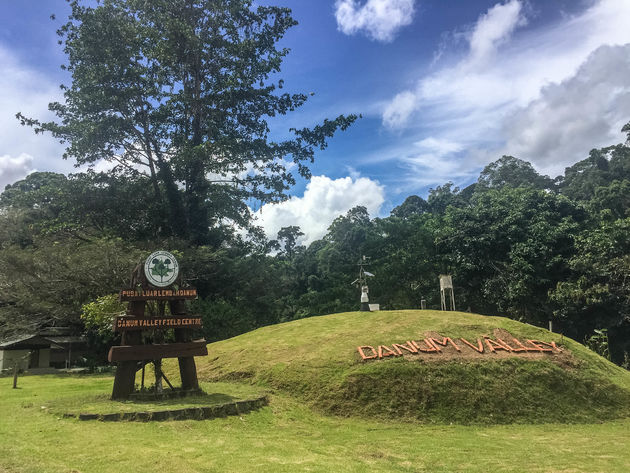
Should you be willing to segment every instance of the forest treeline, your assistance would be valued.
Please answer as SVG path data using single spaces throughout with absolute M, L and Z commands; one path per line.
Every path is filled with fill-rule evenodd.
M 630 348 L 630 149 L 629 142 L 591 151 L 589 157 L 566 169 L 564 175 L 554 179 L 539 174 L 529 163 L 507 155 L 485 167 L 475 183 L 461 190 L 448 183 L 431 190 L 426 199 L 412 194 L 386 218 L 371 218 L 364 207 L 356 207 L 334 219 L 325 236 L 305 247 L 299 244 L 301 233 L 299 226 L 283 227 L 275 240 L 267 240 L 261 230 L 253 227 L 246 238 L 227 220 L 208 222 L 204 245 L 180 238 L 161 226 L 161 210 L 151 194 L 151 186 L 140 178 L 129 180 L 115 173 L 81 173 L 68 176 L 38 171 L 7 187 L 0 197 L 0 318 L 3 335 L 36 331 L 40 326 L 63 325 L 85 330 L 80 314 L 101 304 L 107 316 L 119 309 L 112 295 L 128 285 L 131 269 L 154 249 L 167 249 L 177 254 L 187 282 L 198 289 L 199 296 L 192 309 L 203 316 L 205 335 L 209 341 L 223 339 L 263 326 L 293 319 L 359 309 L 359 289 L 351 284 L 358 271 L 357 264 L 364 254 L 369 262 L 371 299 L 385 309 L 419 308 L 423 298 L 430 308 L 440 308 L 438 274 L 453 274 L 457 308 L 487 315 L 501 315 L 543 327 L 552 319 L 555 329 L 582 342 L 600 329 L 608 330 L 612 360 L 622 364 Z M 111 344 L 111 336 L 88 325 L 94 341 Z

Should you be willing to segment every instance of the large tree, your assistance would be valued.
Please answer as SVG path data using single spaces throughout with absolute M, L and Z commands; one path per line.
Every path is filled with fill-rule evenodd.
M 599 189 L 610 185 L 613 181 L 617 181 L 621 184 L 624 180 L 630 180 L 630 122 L 623 127 L 621 131 L 627 133 L 627 138 L 625 142 L 599 149 L 590 150 L 589 157 L 565 169 L 564 176 L 557 177 L 557 182 L 561 193 L 572 199 L 582 201 L 588 201 L 596 197 Z M 596 199 L 601 200 L 604 196 L 600 195 Z
M 476 193 L 468 206 L 460 208 L 449 206 L 437 232 L 436 242 L 439 251 L 448 263 L 447 270 L 453 274 L 460 307 L 491 315 L 501 315 L 536 324 L 543 324 L 551 315 L 552 310 L 547 294 L 560 281 L 566 278 L 569 272 L 567 261 L 574 253 L 573 239 L 585 217 L 584 212 L 567 198 L 549 192 L 523 187 L 514 188 L 506 186 Z
M 567 325 L 573 334 L 583 335 L 591 333 L 593 329 L 614 327 L 630 323 L 630 218 L 612 221 L 602 221 L 598 228 L 584 230 L 576 239 L 577 252 L 568 262 L 572 271 L 567 281 L 561 281 L 550 295 L 557 304 L 555 315 Z M 626 346 L 630 347 L 630 343 L 626 342 Z
M 506 186 L 513 187 L 526 187 L 545 190 L 546 189 L 553 189 L 554 183 L 552 179 L 545 175 L 540 175 L 530 163 L 514 157 L 504 155 L 499 159 L 485 166 L 478 179 L 476 189 L 478 191 L 482 191 L 489 188 L 501 188 Z
M 311 128 L 291 128 L 292 137 L 277 141 L 270 138 L 269 118 L 295 110 L 307 100 L 307 94 L 279 92 L 284 82 L 277 76 L 288 50 L 276 46 L 287 30 L 296 24 L 287 8 L 254 5 L 250 0 L 106 0 L 93 7 L 74 0 L 69 21 L 58 30 L 68 58 L 67 68 L 72 78 L 71 86 L 64 87 L 65 102 L 48 105 L 59 119 L 46 123 L 17 114 L 22 123 L 34 127 L 36 132 L 49 132 L 67 145 L 65 156 L 80 164 L 93 164 L 101 160 L 114 162 L 132 177 L 141 174 L 148 177 L 155 200 L 163 203 L 164 230 L 197 243 L 206 243 L 208 227 L 227 218 L 246 225 L 249 214 L 245 201 L 252 198 L 264 202 L 281 201 L 294 179 L 286 164 L 294 162 L 301 176 L 309 177 L 308 163 L 313 160 L 315 149 L 326 147 L 326 140 L 339 128 L 344 129 L 356 119 L 354 115 L 338 117 Z

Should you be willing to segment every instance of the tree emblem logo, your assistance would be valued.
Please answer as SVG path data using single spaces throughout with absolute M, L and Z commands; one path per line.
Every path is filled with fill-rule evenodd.
M 179 270 L 178 264 L 174 256 L 170 253 L 166 251 L 156 251 L 149 256 L 145 262 L 144 269 L 145 275 L 149 283 L 158 287 L 165 287 L 174 283 L 177 278 Z

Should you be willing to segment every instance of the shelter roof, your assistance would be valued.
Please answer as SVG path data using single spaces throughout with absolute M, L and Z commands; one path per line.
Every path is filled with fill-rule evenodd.
M 61 345 L 65 344 L 74 343 L 87 343 L 87 339 L 82 336 L 47 336 L 43 338 L 51 341 L 52 343 Z
M 44 348 L 50 347 L 52 342 L 48 339 L 37 335 L 24 335 L 12 339 L 0 342 L 0 349 L 21 349 Z

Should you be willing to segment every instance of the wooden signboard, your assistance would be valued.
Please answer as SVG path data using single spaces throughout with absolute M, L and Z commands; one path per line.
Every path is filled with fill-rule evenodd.
M 205 340 L 192 340 L 192 329 L 198 329 L 202 327 L 201 317 L 194 315 L 188 315 L 185 300 L 197 298 L 197 290 L 193 288 L 181 288 L 183 284 L 177 260 L 171 253 L 164 251 L 156 251 L 134 269 L 132 273 L 129 288 L 120 290 L 120 300 L 128 302 L 127 315 L 115 319 L 113 330 L 122 333 L 120 346 L 111 347 L 108 357 L 109 361 L 117 363 L 111 399 L 126 399 L 134 392 L 136 371 L 142 367 L 143 371 L 141 390 L 144 386 L 144 361 L 153 361 L 156 369 L 156 383 L 160 375 L 172 387 L 160 369 L 161 358 L 178 358 L 179 368 L 183 391 L 197 391 L 199 387 L 194 357 L 208 354 Z M 144 344 L 143 330 L 162 330 L 173 329 L 175 343 Z M 151 312 L 157 308 L 157 316 L 146 317 L 147 301 L 156 301 Z M 165 316 L 167 305 L 172 316 Z
M 197 340 L 192 342 L 182 343 L 157 344 L 149 345 L 129 345 L 115 346 L 111 347 L 108 356 L 109 362 L 135 361 L 150 360 L 165 358 L 176 358 L 183 357 L 204 356 L 208 354 L 207 348 L 205 340 Z
M 122 289 L 119 294 L 120 301 L 147 301 L 151 300 L 156 301 L 168 301 L 186 299 L 197 299 L 197 291 L 195 288 L 181 289 L 176 290 L 172 289 L 161 289 Z
M 114 322 L 113 329 L 115 332 L 119 332 L 133 330 L 154 330 L 183 329 L 187 328 L 194 329 L 202 329 L 202 320 L 200 316 L 182 316 L 160 317 L 142 317 L 124 316 L 122 317 L 117 317 Z

